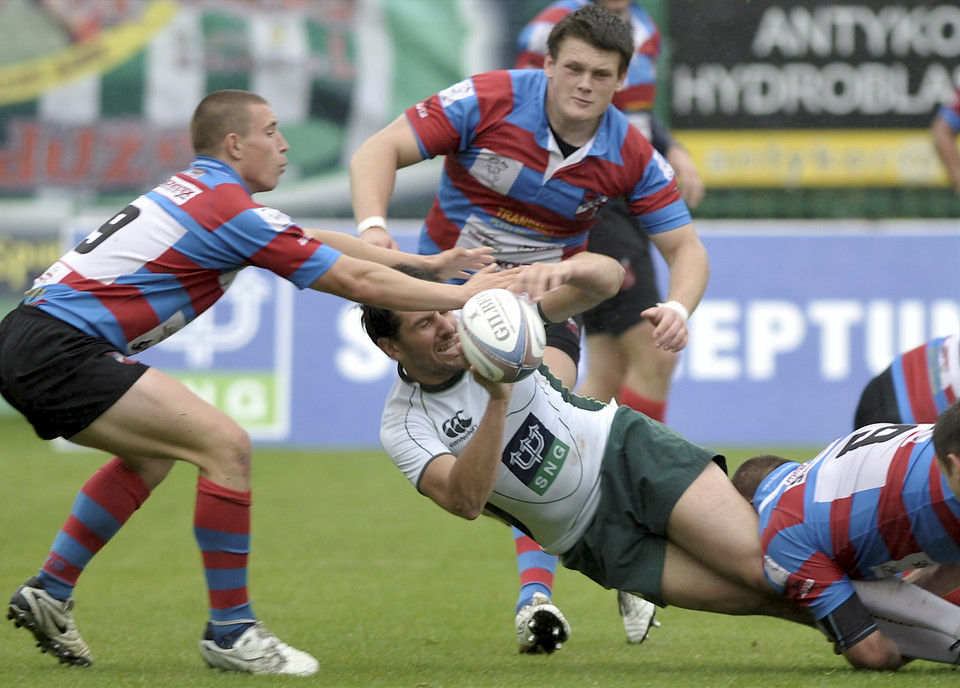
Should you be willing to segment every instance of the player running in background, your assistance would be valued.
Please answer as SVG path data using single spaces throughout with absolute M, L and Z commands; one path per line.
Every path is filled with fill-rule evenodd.
M 464 285 L 426 283 L 384 266 L 402 262 L 461 276 L 491 260 L 483 252 L 455 251 L 435 256 L 415 256 L 375 247 L 341 233 L 302 229 L 283 213 L 257 204 L 250 194 L 274 189 L 284 169 L 288 147 L 267 101 L 247 91 L 225 90 L 210 94 L 197 106 L 190 128 L 196 157 L 190 166 L 132 202 L 39 277 L 21 304 L 0 322 L 0 394 L 28 419 L 42 439 L 62 438 L 115 455 L 84 484 L 39 573 L 22 584 L 9 602 L 8 617 L 33 633 L 39 647 L 68 665 L 89 666 L 93 657 L 75 624 L 73 591 L 85 567 L 161 483 L 179 459 L 199 468 L 194 524 L 208 588 L 209 620 L 198 648 L 210 667 L 256 674 L 312 675 L 318 671 L 317 659 L 280 641 L 255 617 L 247 588 L 251 501 L 251 444 L 247 433 L 225 413 L 201 399 L 179 381 L 130 357 L 175 333 L 218 301 L 242 268 L 252 265 L 270 270 L 298 286 L 333 293 L 352 300 L 397 308 L 458 308 L 476 291 L 518 281 L 518 288 L 540 291 L 537 282 L 523 284 L 517 270 L 494 274 L 487 268 Z
M 640 314 L 662 301 L 648 238 L 623 199 L 614 199 L 590 233 L 589 250 L 616 258 L 627 272 L 619 294 L 583 314 L 587 355 L 586 376 L 579 384 L 578 393 L 605 401 L 612 398 L 664 423 L 668 397 L 678 353 L 657 346 L 653 334 L 653 325 Z M 648 11 L 632 0 L 561 0 L 548 5 L 523 28 L 518 39 L 517 68 L 542 68 L 548 51 L 547 40 L 551 29 L 562 17 L 592 2 L 613 12 L 631 28 L 635 48 L 621 89 L 614 95 L 613 102 L 668 161 L 677 173 L 681 193 L 688 206 L 694 209 L 704 197 L 704 184 L 688 152 L 674 139 L 653 112 L 657 86 L 656 66 L 661 50 L 661 32 Z M 557 562 L 514 528 L 521 584 L 517 608 L 519 614 L 528 604 L 534 591 L 550 600 Z M 621 594 L 617 598 L 628 641 L 637 644 L 645 639 L 656 608 L 635 597 Z
M 801 465 L 773 455 L 754 457 L 741 464 L 731 479 L 738 490 L 757 510 L 766 577 L 772 589 L 813 611 L 821 627 L 853 666 L 895 670 L 911 657 L 955 664 L 960 660 L 960 615 L 956 606 L 938 597 L 956 589 L 960 581 L 960 418 L 960 404 L 953 404 L 932 424 L 871 424 L 839 439 L 813 459 Z M 902 581 L 896 575 L 912 570 Z M 880 586 L 865 582 L 884 579 Z
M 862 393 L 854 418 L 854 428 L 880 422 L 897 423 L 933 423 L 941 413 L 960 397 L 960 334 L 956 334 L 935 338 L 918 347 L 896 356 L 890 365 L 867 384 Z
M 955 192 L 960 196 L 960 152 L 957 145 L 957 138 L 960 134 L 960 82 L 958 82 L 953 100 L 939 108 L 931 124 L 931 135 L 936 152 L 946 171 Z
M 618 295 L 586 313 L 584 317 L 588 356 L 586 376 L 578 388 L 580 393 L 602 400 L 614 398 L 663 423 L 676 354 L 655 346 L 651 324 L 643 319 L 640 312 L 661 301 L 647 236 L 621 199 L 616 199 L 591 231 L 589 242 L 590 250 L 615 257 L 627 270 L 627 279 Z M 633 34 L 635 48 L 622 88 L 614 95 L 613 102 L 668 161 L 676 172 L 681 193 L 689 208 L 695 208 L 704 197 L 703 183 L 689 153 L 676 141 L 653 113 L 657 85 L 656 68 L 661 49 L 661 33 L 646 9 L 631 0 L 592 0 L 610 10 L 627 23 Z M 549 5 L 524 27 L 518 39 L 519 55 L 516 68 L 542 68 L 547 51 L 547 38 L 552 27 L 565 15 L 591 2 L 587 0 L 560 0 Z

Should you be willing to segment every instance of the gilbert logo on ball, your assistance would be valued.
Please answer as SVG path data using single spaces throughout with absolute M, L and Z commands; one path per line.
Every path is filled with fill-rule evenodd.
M 461 310 L 458 331 L 464 355 L 481 376 L 494 381 L 515 382 L 528 376 L 541 364 L 546 344 L 545 328 L 536 308 L 524 299 L 505 289 L 491 289 L 480 292 L 469 299 Z

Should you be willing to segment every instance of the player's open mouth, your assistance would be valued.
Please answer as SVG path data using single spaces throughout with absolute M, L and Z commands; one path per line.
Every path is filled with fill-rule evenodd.
M 459 356 L 461 352 L 460 342 L 458 337 L 454 336 L 442 342 L 437 348 L 437 352 L 439 355 L 448 356 L 448 355 Z

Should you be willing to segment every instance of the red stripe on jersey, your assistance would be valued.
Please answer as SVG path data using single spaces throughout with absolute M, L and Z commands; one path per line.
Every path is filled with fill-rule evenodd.
M 95 297 L 102 305 L 112 313 L 122 331 L 126 341 L 132 341 L 144 333 L 158 326 L 160 322 L 155 311 L 147 300 L 143 298 L 141 290 L 136 286 L 113 283 L 106 285 L 97 280 L 86 278 L 76 272 L 72 272 L 61 282 L 75 291 L 88 293 Z
M 659 31 L 657 31 L 650 36 L 651 37 L 638 46 L 635 52 L 638 54 L 643 55 L 653 56 L 654 60 L 659 57 L 661 50 L 661 35 Z
M 897 449 L 888 469 L 886 482 L 880 491 L 877 507 L 878 520 L 877 529 L 889 552 L 892 560 L 900 560 L 909 554 L 921 551 L 920 547 L 913 536 L 911 523 L 902 496 L 902 492 L 904 480 L 912 452 L 916 445 L 908 442 Z
M 170 248 L 161 255 L 143 266 L 152 273 L 175 275 L 180 286 L 189 297 L 191 306 L 196 314 L 202 313 L 212 306 L 225 292 L 219 280 L 221 272 L 217 270 L 204 268 L 196 263 L 174 248 Z
M 196 180 L 184 178 L 191 184 L 203 187 L 205 191 L 179 206 L 204 228 L 209 231 L 214 231 L 248 209 L 263 207 L 251 199 L 249 192 L 239 184 L 231 183 L 221 183 L 212 188 L 204 185 Z
M 280 232 L 268 243 L 253 254 L 248 260 L 251 264 L 268 269 L 282 277 L 287 278 L 297 271 L 323 243 L 306 237 L 298 227 L 289 227 Z M 303 249 L 309 245 L 308 251 Z
M 784 592 L 786 597 L 804 605 L 809 605 L 819 597 L 831 585 L 844 578 L 845 572 L 839 567 L 835 561 L 822 552 L 813 553 L 800 567 L 798 573 L 789 573 Z
M 843 498 L 834 500 L 831 504 L 830 517 L 831 545 L 834 559 L 843 570 L 851 571 L 852 577 L 862 577 L 862 574 L 853 574 L 856 570 L 856 563 L 857 551 L 850 539 L 850 522 L 853 499 L 851 495 Z
M 650 83 L 626 87 L 614 95 L 613 102 L 614 106 L 623 111 L 627 112 L 648 111 L 652 110 L 656 95 L 656 84 Z
M 932 422 L 938 415 L 930 384 L 930 378 L 927 354 L 927 346 L 923 345 L 903 354 L 902 359 L 903 374 L 913 415 L 918 421 Z
M 433 156 L 458 153 L 460 141 L 459 134 L 450 122 L 439 99 L 439 95 L 435 94 L 426 100 L 414 105 L 406 111 L 407 120 L 416 133 L 422 146 Z
M 538 69 L 543 67 L 545 59 L 544 55 L 538 52 L 530 50 L 524 50 L 520 52 L 514 67 L 516 69 Z
M 956 542 L 960 545 L 960 522 L 946 503 L 947 495 L 953 495 L 948 489 L 944 490 L 944 478 L 938 466 L 938 461 L 934 457 L 931 462 L 929 475 L 930 499 L 932 507 L 945 532 Z
M 804 522 L 804 499 L 805 483 L 787 489 L 780 498 L 761 536 L 762 547 L 765 552 L 771 540 L 782 531 Z

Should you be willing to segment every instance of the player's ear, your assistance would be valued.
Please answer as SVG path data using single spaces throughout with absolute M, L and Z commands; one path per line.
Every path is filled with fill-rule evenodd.
M 945 462 L 948 468 L 948 475 L 953 476 L 960 476 L 960 455 L 953 453 L 948 453 Z
M 398 361 L 402 353 L 394 341 L 394 340 L 388 337 L 379 337 L 377 340 L 377 345 L 390 359 Z

